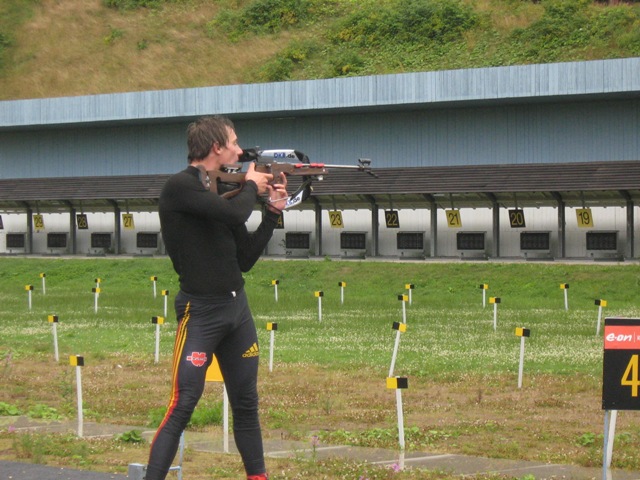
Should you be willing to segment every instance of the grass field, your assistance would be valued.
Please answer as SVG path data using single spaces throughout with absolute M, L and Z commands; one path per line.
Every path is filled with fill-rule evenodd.
M 608 300 L 602 316 L 640 317 L 637 292 L 640 284 L 640 265 L 461 262 L 383 262 L 263 259 L 244 277 L 261 344 L 261 412 L 265 435 L 304 440 L 317 435 L 321 442 L 397 448 L 395 395 L 385 387 L 397 334 L 391 324 L 406 320 L 407 332 L 400 335 L 394 374 L 409 378 L 409 389 L 404 393 L 406 449 L 599 466 L 602 454 L 602 330 L 596 335 L 598 312 L 594 299 Z M 148 427 L 160 414 L 168 398 L 170 360 L 175 326 L 172 304 L 178 281 L 167 258 L 92 259 L 8 258 L 0 259 L 0 356 L 3 386 L 0 396 L 0 413 L 75 418 L 75 391 L 73 369 L 68 364 L 68 355 L 84 355 L 85 419 Z M 4 430 L 0 434 L 0 457 L 84 466 L 122 473 L 130 461 L 143 461 L 148 447 L 133 443 L 98 445 L 88 440 L 20 436 Z M 640 428 L 637 412 L 624 411 L 619 416 L 613 467 L 640 470 Z M 312 472 L 315 478 L 357 478 L 362 466 L 321 462 L 313 463 L 272 461 L 276 479 L 300 478 L 301 471 Z M 150 317 L 164 315 L 164 290 L 168 290 L 168 316 L 161 328 L 159 364 L 154 363 L 155 329 Z M 520 338 L 515 335 L 516 326 L 528 328 L 532 335 L 526 339 L 522 388 L 517 388 Z M 209 388 L 198 409 L 205 413 L 219 409 L 218 385 Z M 59 363 L 53 359 L 53 334 L 47 315 L 58 315 Z M 273 372 L 268 371 L 270 336 L 266 323 L 276 322 Z M 209 465 L 198 478 L 227 478 Z M 429 478 L 409 471 L 395 474 L 393 478 Z M 215 432 L 220 426 L 198 424 L 191 428 Z M 398 300 L 411 283 L 411 303 Z M 95 278 L 101 279 L 96 313 L 94 292 Z M 567 311 L 560 283 L 569 283 Z M 70 447 L 88 449 L 86 456 L 69 454 Z M 387 478 L 388 472 L 367 472 L 367 478 Z M 489 297 L 500 297 L 495 318 Z M 228 478 L 237 478 L 239 466 L 233 463 Z M 479 285 L 488 284 L 485 307 Z M 322 319 L 315 291 L 322 291 Z M 277 303 L 272 282 L 279 279 Z M 343 304 L 338 282 L 345 282 Z M 27 285 L 33 285 L 30 310 Z M 152 276 L 158 276 L 154 298 Z M 46 273 L 44 293 L 40 273 Z M 428 474 L 442 479 L 446 472 Z M 195 451 L 191 461 L 201 461 Z

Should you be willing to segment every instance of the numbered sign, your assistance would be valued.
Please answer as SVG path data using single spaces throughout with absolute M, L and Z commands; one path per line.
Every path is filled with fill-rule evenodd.
M 279 217 L 278 218 L 277 223 L 275 229 L 283 229 L 285 228 L 284 219 L 284 213 L 281 213 Z
M 42 215 L 40 214 L 35 214 L 34 216 L 33 214 L 33 219 L 34 227 L 36 231 L 41 231 L 45 229 L 44 220 Z
M 126 229 L 135 229 L 133 214 L 127 213 L 123 214 L 122 215 L 123 227 Z
M 397 210 L 386 210 L 385 213 L 385 217 L 386 227 L 389 228 L 399 228 L 399 215 Z
M 77 214 L 76 218 L 77 222 L 77 228 L 81 230 L 85 230 L 88 229 L 88 224 L 87 215 L 85 214 Z
M 576 209 L 577 221 L 578 227 L 585 228 L 590 228 L 594 227 L 592 214 L 590 208 Z
M 510 224 L 511 228 L 526 228 L 525 220 L 524 211 L 521 209 L 508 209 Z
M 461 223 L 461 219 L 460 210 L 454 209 L 456 210 L 445 210 L 447 222 L 447 226 L 450 228 L 461 228 L 462 224 Z
M 605 318 L 604 339 L 603 384 L 602 405 L 604 410 L 640 410 L 640 319 L 622 318 Z
M 344 228 L 343 220 L 341 211 L 329 211 L 329 215 L 330 223 L 331 228 Z

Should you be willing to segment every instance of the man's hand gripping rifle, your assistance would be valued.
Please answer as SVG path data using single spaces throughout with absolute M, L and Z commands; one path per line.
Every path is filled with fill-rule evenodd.
M 209 189 L 225 198 L 230 198 L 239 192 L 245 180 L 245 173 L 240 171 L 243 163 L 251 161 L 255 162 L 255 171 L 272 174 L 276 184 L 281 174 L 296 176 L 302 176 L 302 184 L 295 192 L 288 197 L 285 209 L 293 207 L 299 204 L 310 196 L 312 189 L 312 181 L 323 181 L 323 176 L 333 169 L 345 169 L 362 171 L 375 176 L 371 170 L 371 161 L 367 159 L 358 159 L 359 165 L 330 165 L 322 163 L 311 163 L 308 157 L 300 151 L 287 149 L 279 150 L 260 150 L 256 148 L 244 149 L 238 163 L 226 166 L 224 170 L 216 171 L 207 171 Z

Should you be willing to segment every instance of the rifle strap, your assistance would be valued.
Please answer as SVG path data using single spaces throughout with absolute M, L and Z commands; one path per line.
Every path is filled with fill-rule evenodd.
M 306 178 L 298 189 L 292 194 L 288 198 L 284 209 L 287 209 L 296 206 L 301 203 L 309 197 L 311 192 L 311 188 L 312 178 Z

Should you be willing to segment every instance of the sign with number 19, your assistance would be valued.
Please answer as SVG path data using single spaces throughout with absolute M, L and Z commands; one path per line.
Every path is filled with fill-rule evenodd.
M 585 228 L 590 228 L 594 227 L 592 214 L 590 208 L 582 208 L 576 210 L 577 220 L 578 227 Z

